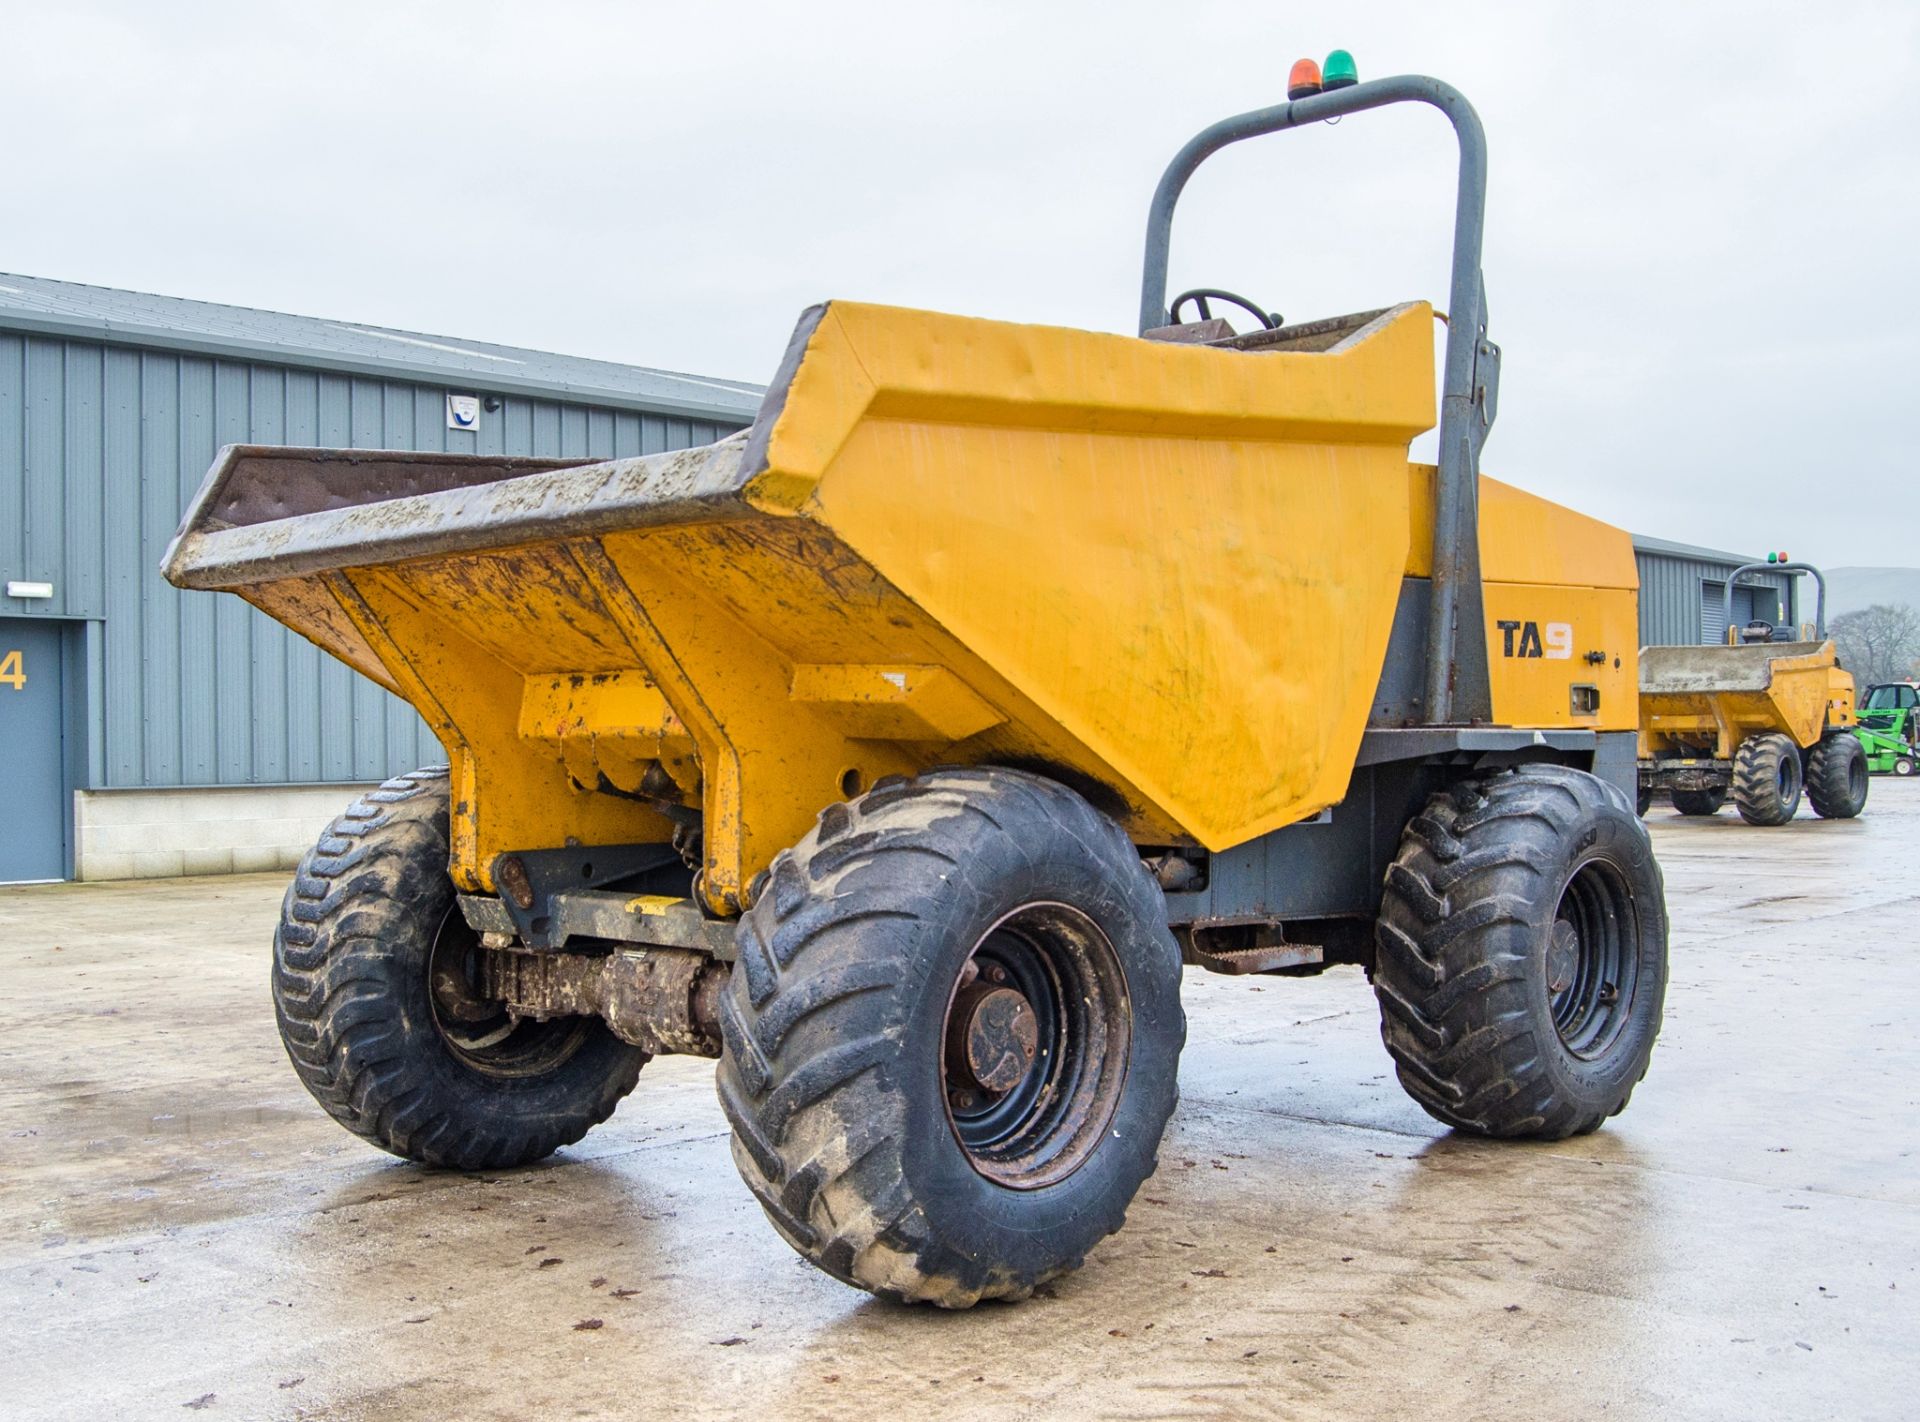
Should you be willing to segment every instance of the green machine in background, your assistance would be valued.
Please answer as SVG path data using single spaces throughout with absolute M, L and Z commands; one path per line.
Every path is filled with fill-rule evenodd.
M 1870 773 L 1911 776 L 1920 771 L 1920 685 L 1910 681 L 1872 685 L 1862 696 L 1858 704 L 1855 732 L 1865 749 Z

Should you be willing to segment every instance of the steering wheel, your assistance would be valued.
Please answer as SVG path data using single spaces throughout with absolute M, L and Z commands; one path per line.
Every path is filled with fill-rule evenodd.
M 1172 324 L 1183 324 L 1179 313 L 1182 305 L 1191 300 L 1196 304 L 1199 320 L 1213 319 L 1209 301 L 1223 301 L 1239 307 L 1255 317 L 1264 329 L 1276 329 L 1283 323 L 1280 314 L 1267 312 L 1245 297 L 1221 289 L 1197 288 L 1183 292 L 1173 300 L 1169 313 Z

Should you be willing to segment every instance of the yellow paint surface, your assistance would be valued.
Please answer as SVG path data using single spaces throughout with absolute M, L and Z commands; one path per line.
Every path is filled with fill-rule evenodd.
M 1633 590 L 1487 581 L 1484 590 L 1493 702 L 1497 718 L 1511 724 L 1540 727 L 1583 727 L 1605 731 L 1631 731 L 1637 727 L 1638 650 L 1637 599 Z M 1589 686 L 1599 695 L 1597 715 L 1575 711 L 1572 687 Z M 1539 655 L 1519 654 L 1531 644 L 1525 632 L 1530 624 L 1537 631 Z
M 628 912 L 657 917 L 667 915 L 688 901 L 683 898 L 667 895 L 640 895 L 626 901 L 625 907 Z
M 1855 725 L 1855 688 L 1851 675 L 1838 666 L 1834 643 L 1827 641 L 1811 652 L 1770 657 L 1771 671 L 1764 688 L 1685 691 L 1649 690 L 1641 691 L 1639 753 L 1644 757 L 1672 751 L 1730 759 L 1742 741 L 1759 734 L 1782 733 L 1803 748 L 1813 745 L 1827 728 Z M 1712 656 L 1720 648 L 1688 649 L 1697 655 Z M 1729 655 L 1753 649 L 1728 646 Z
M 1485 475 L 1479 482 L 1480 541 L 1490 677 L 1496 721 L 1514 725 L 1624 731 L 1637 728 L 1638 648 L 1637 569 L 1629 533 Z M 1431 569 L 1434 467 L 1412 464 L 1407 575 L 1427 578 Z M 1591 685 L 1600 693 L 1597 716 L 1574 712 L 1571 691 L 1575 684 Z M 1529 622 L 1541 641 L 1539 657 L 1516 655 Z M 1551 640 L 1555 626 L 1564 628 L 1566 656 L 1557 656 Z
M 1407 443 L 1435 421 L 1430 308 L 1397 307 L 1325 353 L 1226 351 L 868 306 L 834 304 L 815 329 L 757 467 L 737 495 L 628 530 L 335 572 L 252 590 L 258 604 L 392 685 L 424 714 L 454 760 L 454 874 L 464 888 L 489 889 L 493 859 L 509 850 L 666 840 L 673 805 L 703 809 L 702 899 L 715 912 L 737 912 L 752 878 L 827 806 L 885 777 L 952 762 L 1033 764 L 1102 788 L 1136 841 L 1227 848 L 1337 803 L 1346 790 L 1406 576 L 1423 576 L 1431 523 L 1431 471 L 1407 464 Z M 1634 574 L 1626 535 L 1489 480 L 1481 508 L 1490 639 L 1504 617 L 1565 627 L 1566 656 L 1493 660 L 1496 715 L 1516 725 L 1632 725 Z M 1598 716 L 1570 710 L 1573 682 L 1600 687 Z
M 1406 559 L 1408 441 L 1433 421 L 1430 310 L 1410 305 L 1336 353 L 1248 355 L 1070 331 L 835 305 L 820 325 L 770 446 L 769 470 L 747 493 L 764 508 L 795 511 L 830 527 L 874 569 L 1200 843 L 1218 850 L 1324 808 L 1343 796 L 1379 667 L 1329 688 L 1327 649 L 1384 648 Z M 805 392 L 844 389 L 849 366 L 872 388 L 864 414 L 848 428 L 845 399 L 806 403 Z

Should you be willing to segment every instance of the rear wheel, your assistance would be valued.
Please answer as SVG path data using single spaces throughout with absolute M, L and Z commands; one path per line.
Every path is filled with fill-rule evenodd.
M 1828 731 L 1808 752 L 1804 764 L 1806 795 L 1816 814 L 1824 818 L 1855 818 L 1865 806 L 1869 791 L 1868 765 L 1864 749 L 1858 737 L 1848 730 Z
M 1725 803 L 1727 792 L 1726 787 L 1714 787 L 1706 790 L 1676 790 L 1672 792 L 1672 800 L 1676 810 L 1685 816 L 1710 816 L 1716 814 Z
M 478 940 L 459 912 L 447 867 L 449 804 L 446 771 L 441 766 L 389 780 L 337 817 L 303 860 L 285 898 L 275 945 L 273 989 L 280 1034 L 297 1073 L 317 1101 L 343 1126 L 386 1150 L 419 1163 L 465 1169 L 494 1169 L 530 1163 L 577 1139 L 608 1117 L 633 1086 L 648 1054 L 618 1039 L 598 1018 L 566 1017 L 544 1022 L 518 1020 L 478 993 Z
M 1917 767 L 1915 757 L 1903 754 L 1896 757 L 1893 762 L 1892 773 L 1898 776 L 1913 776 L 1920 767 Z
M 1523 767 L 1437 795 L 1409 825 L 1387 877 L 1378 924 L 1375 981 L 1385 1040 L 1405 1090 L 1434 1117 L 1461 1130 L 1492 1136 L 1558 1139 L 1591 1131 L 1622 1108 L 1645 1073 L 1660 1026 L 1667 973 L 1667 922 L 1662 881 L 1647 832 L 1621 791 L 1585 772 L 1544 764 Z
M 851 803 L 830 807 L 800 845 L 779 855 L 739 930 L 739 962 L 721 1002 L 724 1052 L 717 1080 L 739 1170 L 778 1230 L 803 1256 L 840 1280 L 890 1298 L 964 1308 L 983 1298 L 1016 1298 L 1081 1263 L 1090 1247 L 1120 1227 L 1133 1195 L 1150 1172 L 1176 1096 L 1176 1066 L 1185 1031 L 1179 993 L 1180 960 L 1159 890 L 1119 827 L 1066 787 L 1019 771 L 964 769 L 884 782 Z
M 1803 785 L 1802 764 L 1798 747 L 1785 734 L 1769 733 L 1753 736 L 1741 742 L 1734 757 L 1732 797 L 1743 820 L 1758 826 L 1779 826 L 1791 820 L 1799 807 Z

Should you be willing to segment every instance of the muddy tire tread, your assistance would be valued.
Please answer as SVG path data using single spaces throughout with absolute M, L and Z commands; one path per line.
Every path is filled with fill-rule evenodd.
M 734 1157 L 751 1190 L 783 1236 L 828 1274 L 889 1299 L 965 1308 L 983 1298 L 1017 1299 L 1083 1262 L 1083 1253 L 1036 1275 L 991 1268 L 944 1245 L 932 1232 L 901 1177 L 886 1140 L 871 1134 L 857 1093 L 894 1055 L 897 1023 L 880 1008 L 910 965 L 860 955 L 859 938 L 877 920 L 916 918 L 917 883 L 965 873 L 946 836 L 927 824 L 929 804 L 1001 829 L 1043 818 L 1086 844 L 1139 863 L 1137 853 L 1118 826 L 1063 786 L 1022 772 L 957 768 L 880 781 L 867 794 L 822 812 L 813 836 L 775 858 L 763 887 L 738 928 L 739 970 L 722 1003 L 724 1052 L 717 1078 L 720 1100 L 734 1133 Z M 833 898 L 833 883 L 856 868 L 883 870 L 866 883 L 888 880 L 897 887 Z M 1139 914 L 1165 916 L 1157 887 L 1142 865 L 1133 886 Z M 808 1056 L 796 1040 L 805 1026 L 836 1045 Z M 1102 1237 L 1123 1226 L 1127 1201 L 1120 1201 L 1098 1221 Z
M 1774 732 L 1747 737 L 1735 752 L 1731 793 L 1737 812 L 1750 824 L 1763 827 L 1777 827 L 1792 819 L 1800 798 L 1797 792 L 1789 801 L 1780 795 L 1778 781 L 1780 767 L 1789 756 L 1798 762 L 1799 751 L 1786 736 Z
M 1804 765 L 1804 792 L 1817 816 L 1829 819 L 1847 819 L 1857 817 L 1865 806 L 1867 777 L 1864 748 L 1852 731 L 1844 729 L 1828 730 L 1807 752 Z M 1861 768 L 1863 792 L 1857 803 L 1853 798 L 1851 783 L 1852 768 L 1857 762 Z
M 447 767 L 429 767 L 387 780 L 355 801 L 329 825 L 301 863 L 285 894 L 275 944 L 272 993 L 282 1040 L 297 1075 L 318 1103 L 347 1130 L 392 1153 L 423 1164 L 471 1170 L 505 1168 L 531 1162 L 579 1139 L 606 1118 L 635 1085 L 643 1053 L 599 1084 L 576 1112 L 558 1114 L 537 1126 L 502 1116 L 494 1121 L 457 1120 L 415 1070 L 386 1005 L 392 988 L 380 969 L 388 944 L 415 930 L 415 905 L 435 889 L 425 875 L 444 871 L 447 843 Z
M 1611 784 L 1565 767 L 1539 763 L 1463 787 L 1436 799 L 1406 827 L 1400 850 L 1388 870 L 1376 932 L 1375 990 L 1382 1012 L 1382 1034 L 1402 1087 L 1431 1115 L 1452 1127 L 1481 1135 L 1555 1140 L 1592 1131 L 1627 1104 L 1625 1096 L 1596 1107 L 1557 1097 L 1544 1074 L 1534 1069 L 1544 1046 L 1526 1002 L 1528 954 L 1513 947 L 1489 951 L 1507 926 L 1527 924 L 1537 898 L 1558 888 L 1546 882 L 1554 846 L 1575 824 L 1584 806 L 1600 796 L 1637 819 L 1637 804 Z

